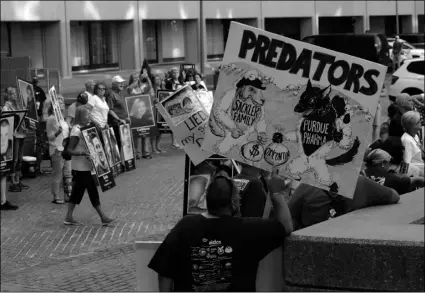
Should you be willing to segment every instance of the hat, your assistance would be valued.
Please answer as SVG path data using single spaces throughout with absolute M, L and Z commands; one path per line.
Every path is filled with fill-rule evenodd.
M 125 82 L 125 78 L 124 80 L 121 76 L 117 75 L 118 76 L 114 76 L 112 79 L 112 82 L 115 83 L 120 83 Z

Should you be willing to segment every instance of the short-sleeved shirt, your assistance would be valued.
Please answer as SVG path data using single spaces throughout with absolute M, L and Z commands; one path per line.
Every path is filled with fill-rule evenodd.
M 124 98 L 118 93 L 112 90 L 110 90 L 106 95 L 106 101 L 108 105 L 110 110 L 114 111 L 115 114 L 121 119 L 127 119 L 128 115 Z M 117 125 L 118 123 L 119 122 L 114 119 L 110 119 L 110 124 L 113 125 Z
M 390 173 L 381 167 L 370 167 L 365 169 L 366 176 L 370 179 L 382 185 L 387 187 L 392 188 L 397 191 L 400 195 L 407 193 L 411 191 L 411 181 L 409 177 L 402 175 Z
M 401 138 L 404 148 L 404 161 L 409 164 L 418 165 L 422 165 L 423 167 L 424 162 L 422 158 L 422 152 L 419 146 L 420 142 L 418 135 L 414 137 L 406 133 L 404 133 Z
M 99 124 L 101 128 L 102 128 L 106 127 L 107 123 L 108 115 L 109 111 L 109 107 L 105 99 L 102 99 L 96 95 L 93 95 L 93 96 L 89 98 L 88 103 L 89 104 L 93 107 L 90 112 L 90 116 L 93 122 Z
M 255 291 L 255 282 L 259 261 L 273 250 L 282 245 L 286 234 L 284 226 L 276 220 L 253 218 L 240 218 L 225 216 L 218 218 L 206 218 L 201 215 L 189 215 L 180 220 L 167 236 L 156 252 L 148 266 L 162 276 L 174 279 L 174 291 Z
M 72 156 L 71 167 L 72 165 L 72 170 L 79 171 L 91 171 L 93 167 L 92 162 L 88 160 L 85 156 Z M 80 152 L 86 152 L 88 151 L 84 141 L 83 142 L 83 137 L 79 126 L 77 125 L 76 125 L 72 128 L 70 136 L 73 137 L 73 136 L 78 137 L 78 142 L 76 146 L 75 147 L 75 151 Z
M 72 103 L 68 108 L 67 111 L 67 117 L 72 117 L 70 118 L 75 119 L 76 106 L 77 102 Z

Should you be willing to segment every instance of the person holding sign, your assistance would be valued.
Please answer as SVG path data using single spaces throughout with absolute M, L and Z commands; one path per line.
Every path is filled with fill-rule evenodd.
M 93 167 L 91 160 L 93 160 L 84 142 L 84 139 L 80 128 L 90 124 L 90 118 L 88 108 L 84 106 L 77 106 L 75 114 L 75 123 L 71 131 L 69 143 L 67 149 L 68 153 L 72 156 L 72 167 L 74 187 L 72 190 L 67 212 L 64 223 L 66 225 L 82 225 L 73 219 L 73 212 L 76 205 L 80 204 L 86 190 L 87 190 L 92 206 L 94 207 L 100 217 L 103 226 L 107 226 L 116 221 L 118 219 L 112 219 L 106 216 L 101 207 L 99 196 L 95 181 L 91 175 L 91 171 Z
M 47 135 L 49 142 L 49 154 L 51 158 L 52 170 L 51 186 L 51 190 L 53 197 L 52 203 L 59 204 L 64 204 L 63 196 L 60 195 L 60 184 L 63 178 L 65 173 L 70 173 L 68 169 L 69 169 L 68 164 L 65 164 L 65 159 L 61 156 L 64 149 L 64 140 L 69 136 L 69 131 L 68 124 L 63 121 L 58 121 L 54 114 L 54 109 L 52 104 L 48 110 L 48 117 L 46 121 L 46 129 Z
M 233 180 L 225 176 L 218 176 L 213 178 L 207 189 L 206 197 L 208 212 L 192 216 L 187 216 L 180 220 L 167 236 L 154 255 L 148 266 L 158 273 L 159 291 L 243 291 L 254 292 L 256 288 L 256 279 L 258 264 L 267 254 L 283 244 L 285 237 L 291 233 L 293 229 L 290 212 L 280 192 L 286 187 L 285 180 L 277 175 L 277 171 L 275 171 L 268 183 L 275 214 L 275 219 L 249 218 L 242 218 L 234 217 L 239 209 L 239 191 Z
M 23 149 L 25 137 L 27 136 L 27 130 L 23 122 L 20 127 L 15 131 L 14 136 L 13 144 L 14 148 L 13 156 L 14 156 L 14 169 L 11 175 L 12 179 L 12 182 L 9 187 L 9 191 L 14 192 L 19 192 L 23 189 L 27 189 L 30 187 L 23 184 L 20 179 L 21 177 L 21 171 L 23 156 Z M 3 107 L 3 111 L 14 111 L 21 110 L 20 102 L 18 99 L 18 95 L 16 87 L 9 87 L 6 89 L 8 100 Z
M 1 140 L 1 161 L 2 163 L 13 159 L 13 155 L 12 151 L 13 145 L 13 140 L 9 139 L 9 135 L 10 131 L 14 132 L 13 131 L 7 118 L 0 120 Z M 1 176 L 1 210 L 14 210 L 18 209 L 18 206 L 14 205 L 7 200 L 6 195 L 6 186 L 7 184 L 6 175 L 2 173 Z

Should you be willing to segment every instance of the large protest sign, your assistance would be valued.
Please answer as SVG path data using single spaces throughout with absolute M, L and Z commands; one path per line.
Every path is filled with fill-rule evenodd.
M 125 98 L 126 105 L 130 121 L 131 130 L 135 136 L 145 136 L 149 134 L 150 127 L 156 126 L 155 125 L 153 110 L 151 99 L 150 95 L 140 95 L 136 96 L 129 96 Z
M 56 90 L 54 86 L 52 86 L 49 90 L 49 95 L 50 97 L 53 110 L 54 117 L 58 124 L 61 124 L 62 121 L 64 121 L 64 118 L 61 111 L 59 102 L 58 101 Z
M 196 93 L 200 101 L 207 111 L 209 113 L 210 113 L 212 108 L 213 102 L 213 94 L 211 91 L 197 90 Z
M 33 130 L 36 130 L 38 125 L 37 106 L 36 107 L 35 93 L 33 85 L 28 81 L 17 78 L 17 86 L 19 93 L 20 99 L 20 103 L 22 106 L 22 110 L 28 110 L 25 118 L 26 127 Z
M 124 172 L 123 166 L 121 158 L 120 149 L 118 145 L 117 138 L 115 134 L 113 127 L 109 128 L 109 139 L 111 147 L 112 159 L 112 161 L 115 167 L 117 175 L 118 175 Z M 119 134 L 120 133 L 116 134 L 119 135 Z
M 170 133 L 172 132 L 170 128 L 164 118 L 159 111 L 157 107 L 156 109 L 156 121 L 158 129 L 161 133 Z M 175 91 L 169 90 L 157 90 L 157 101 L 160 102 L 169 97 Z
M 362 162 L 364 150 L 369 145 L 369 135 L 387 68 L 381 65 L 298 41 L 234 22 L 232 22 L 217 88 L 215 93 L 213 106 L 203 142 L 202 149 L 211 152 L 267 170 L 278 167 L 281 174 L 317 187 L 330 190 L 347 197 L 352 197 Z
M 157 104 L 157 108 L 166 121 L 173 133 L 181 143 L 185 151 L 196 166 L 211 155 L 211 153 L 200 149 L 204 136 L 206 123 L 208 119 L 209 114 L 204 107 L 191 87 L 187 85 L 178 90 L 170 96 Z
M 2 113 L 0 117 L 0 130 L 1 130 L 0 134 L 1 138 L 0 143 L 0 159 L 1 157 L 0 166 L 0 173 L 3 174 L 11 171 L 13 166 L 13 155 L 14 147 L 13 143 L 14 143 L 13 137 L 15 121 L 15 113 L 10 113 L 6 114 Z
M 110 168 L 106 155 L 97 131 L 95 126 L 90 126 L 82 128 L 81 129 L 86 146 L 92 158 L 93 167 L 95 172 L 102 191 L 104 192 L 116 186 L 113 175 Z

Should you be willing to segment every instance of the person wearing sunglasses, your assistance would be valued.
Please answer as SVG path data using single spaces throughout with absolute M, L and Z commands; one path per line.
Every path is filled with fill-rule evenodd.
M 208 292 L 217 291 L 241 291 L 254 292 L 256 288 L 256 276 L 259 262 L 269 253 L 283 244 L 284 240 L 293 230 L 290 212 L 282 194 L 286 186 L 285 178 L 279 177 L 275 170 L 268 184 L 274 211 L 274 218 L 268 219 L 238 217 L 239 211 L 239 191 L 234 181 L 227 176 L 219 175 L 214 177 L 208 185 L 206 193 L 207 211 L 201 214 L 187 216 L 180 220 L 166 237 L 147 266 L 158 273 L 159 291 L 204 291 Z
M 94 87 L 94 95 L 90 97 L 86 105 L 90 111 L 90 116 L 91 120 L 95 125 L 99 133 L 107 126 L 108 119 L 108 115 L 110 111 L 108 104 L 105 98 L 107 88 L 106 84 L 102 82 L 97 82 Z

